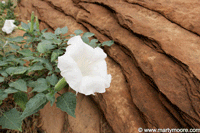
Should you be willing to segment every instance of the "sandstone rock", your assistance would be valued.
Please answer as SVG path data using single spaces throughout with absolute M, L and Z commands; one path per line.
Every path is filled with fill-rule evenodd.
M 200 45 L 199 36 L 200 32 L 198 24 L 200 17 L 197 15 L 200 10 L 196 0 L 190 2 L 185 0 L 181 1 L 163 0 L 158 1 L 120 0 L 35 0 L 33 1 L 21 0 L 20 7 L 22 12 L 21 17 L 26 19 L 30 17 L 30 13 L 34 10 L 37 14 L 44 28 L 48 27 L 54 30 L 58 27 L 68 26 L 70 34 L 78 29 L 95 33 L 95 37 L 102 42 L 111 39 L 116 43 L 111 47 L 103 47 L 109 56 L 106 60 L 108 65 L 108 71 L 113 77 L 111 85 L 104 94 L 97 94 L 91 98 L 96 102 L 91 104 L 91 99 L 83 97 L 84 100 L 78 100 L 79 104 L 76 111 L 77 119 L 67 117 L 66 121 L 68 121 L 72 132 L 91 132 L 101 128 L 100 119 L 104 115 L 109 127 L 109 132 L 126 133 L 138 132 L 138 127 L 147 128 L 200 128 L 200 66 Z M 90 117 L 94 117 L 94 123 L 89 126 L 91 120 Z M 88 112 L 88 108 L 82 106 L 95 107 Z M 96 132 L 102 132 L 101 129 Z M 98 111 L 96 107 L 100 107 Z

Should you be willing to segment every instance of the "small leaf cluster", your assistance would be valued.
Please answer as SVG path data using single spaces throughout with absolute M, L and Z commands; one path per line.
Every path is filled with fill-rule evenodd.
M 102 43 L 99 42 L 98 39 L 91 39 L 91 40 L 88 38 L 95 36 L 95 34 L 90 32 L 85 32 L 82 36 L 82 40 L 87 44 L 94 48 L 97 47 L 106 46 L 110 46 L 115 43 L 114 42 L 113 40 L 107 41 L 106 41 Z M 83 31 L 81 30 L 75 30 L 74 34 L 75 33 L 77 35 L 79 35 L 83 33 Z
M 69 92 L 63 94 L 59 94 L 55 88 L 56 85 L 62 77 L 60 75 L 60 71 L 57 67 L 57 63 L 58 56 L 64 55 L 67 45 L 68 37 L 75 35 L 69 35 L 65 36 L 68 31 L 68 27 L 57 28 L 54 33 L 50 32 L 46 32 L 47 29 L 40 31 L 39 27 L 39 23 L 38 19 L 34 15 L 32 12 L 31 20 L 28 24 L 21 22 L 21 26 L 20 29 L 25 31 L 24 35 L 13 38 L 7 38 L 8 42 L 2 47 L 0 47 L 0 83 L 1 87 L 0 92 L 0 105 L 2 104 L 4 99 L 6 99 L 9 95 L 13 95 L 14 101 L 22 110 L 17 110 L 14 108 L 4 113 L 1 112 L 2 116 L 0 118 L 0 125 L 5 128 L 22 131 L 21 127 L 23 119 L 37 112 L 45 106 L 49 101 L 52 107 L 55 102 L 57 107 L 66 112 L 71 116 L 75 117 L 76 100 L 76 94 Z M 82 39 L 88 44 L 93 47 L 102 46 L 111 46 L 113 43 L 113 41 L 109 41 L 102 43 L 98 43 L 98 39 L 92 39 L 90 42 L 89 38 L 95 35 L 89 32 L 83 33 Z M 76 30 L 74 33 L 78 36 L 84 32 L 80 30 Z M 56 99 L 55 97 L 56 93 L 60 95 Z

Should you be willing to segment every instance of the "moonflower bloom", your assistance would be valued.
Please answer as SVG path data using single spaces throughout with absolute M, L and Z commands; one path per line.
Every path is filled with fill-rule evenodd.
M 5 4 L 5 1 L 2 1 L 3 4 Z
M 90 95 L 96 93 L 94 92 L 103 93 L 107 90 L 104 89 L 110 87 L 111 79 L 111 75 L 107 73 L 107 65 L 105 59 L 107 56 L 105 52 L 100 48 L 99 47 L 95 48 L 93 48 L 82 41 L 81 36 L 75 36 L 70 39 L 69 38 L 68 44 L 72 44 L 66 48 L 66 53 L 58 58 L 58 68 L 60 69 L 62 77 L 64 77 L 69 86 L 78 93 L 78 92 L 86 95 Z
M 8 34 L 12 33 L 12 32 L 15 28 L 16 27 L 18 26 L 14 25 L 14 20 L 6 20 L 2 29 L 2 31 L 7 33 Z

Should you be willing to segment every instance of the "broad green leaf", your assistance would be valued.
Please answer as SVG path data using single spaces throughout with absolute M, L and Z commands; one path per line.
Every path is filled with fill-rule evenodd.
M 13 59 L 12 56 L 9 56 L 6 60 L 8 62 L 12 62 L 13 63 L 14 62 L 21 65 L 21 66 L 24 65 L 25 61 L 24 62 L 21 58 L 17 58 L 15 55 Z
M 42 78 L 40 78 L 35 82 L 35 86 L 33 90 L 31 91 L 34 92 L 42 92 L 48 89 L 48 87 L 46 79 Z
M 6 93 L 1 89 L 0 90 L 0 100 L 3 100 L 8 97 L 8 94 Z
M 62 28 L 61 27 L 61 32 L 63 35 L 67 33 L 68 31 L 68 27 L 67 26 Z
M 76 30 L 73 32 L 77 35 L 79 35 L 83 33 L 83 31 L 81 30 Z
M 27 70 L 29 68 L 20 66 L 18 67 L 10 67 L 5 70 L 9 75 L 13 75 L 24 74 Z
M 92 39 L 89 44 L 91 46 L 94 48 L 96 47 L 96 43 L 99 41 L 96 39 Z
M 47 40 L 44 40 L 42 41 L 38 44 L 37 49 L 40 53 L 44 53 L 48 50 L 55 48 L 55 44 L 54 46 L 51 41 Z
M 61 30 L 61 28 L 57 28 L 55 31 L 55 34 L 58 35 L 62 33 Z
M 84 43 L 89 44 L 89 40 L 88 37 L 82 37 L 83 42 L 86 42 Z
M 51 64 L 52 63 L 49 63 L 48 59 L 47 62 L 44 63 L 45 67 L 49 70 L 51 71 L 53 68 Z
M 52 62 L 58 58 L 58 56 L 64 53 L 64 51 L 60 49 L 57 49 L 53 51 L 51 57 L 51 62 Z
M 55 97 L 56 91 L 55 92 L 47 93 L 46 96 L 47 100 L 50 101 L 51 106 L 53 106 L 53 105 L 55 101 Z
M 6 128 L 9 129 L 22 131 L 21 127 L 22 125 L 22 119 L 20 118 L 21 112 L 19 112 L 14 108 L 4 113 L 3 114 L 3 115 L 0 119 L 0 125 L 2 125 L 2 128 Z
M 29 28 L 28 24 L 22 23 L 24 22 L 21 22 L 21 26 L 23 29 L 28 30 Z
M 33 55 L 32 51 L 28 49 L 26 49 L 18 51 L 18 53 L 23 55 L 24 56 L 28 57 L 29 56 L 33 56 Z
M 57 84 L 58 80 L 57 76 L 54 74 L 50 75 L 52 76 L 47 76 L 46 78 L 47 82 L 54 86 Z
M 62 41 L 61 39 L 56 39 L 52 41 L 54 42 L 52 43 L 59 45 L 63 42 Z
M 6 66 L 8 63 L 5 61 L 0 61 L 0 66 Z
M 106 41 L 102 43 L 102 46 L 110 46 L 115 43 L 114 42 L 113 40 L 112 40 L 108 41 Z
M 0 83 L 4 81 L 4 77 L 1 77 L 0 75 Z
M 18 49 L 16 50 L 20 49 L 20 46 L 18 46 L 12 43 L 9 43 L 9 45 L 14 49 Z
M 34 71 L 39 71 L 44 69 L 45 68 L 41 65 L 43 64 L 38 63 L 36 64 L 34 64 L 34 65 L 30 67 L 29 72 Z
M 0 99 L 0 106 L 3 102 L 2 99 L 1 101 Z
M 43 36 L 46 37 L 44 38 L 49 40 L 53 39 L 57 39 L 57 36 L 54 34 L 50 32 L 45 32 L 44 34 L 43 32 Z
M 29 61 L 30 60 L 36 59 L 36 57 L 30 56 L 29 57 L 25 57 L 22 59 L 27 60 Z
M 47 100 L 46 95 L 42 93 L 39 93 L 36 95 L 27 102 L 26 107 L 24 111 L 21 116 L 22 120 L 23 119 L 37 112 L 44 107 L 47 102 Z
M 22 92 L 19 92 L 15 93 L 13 97 L 14 97 L 14 99 L 15 103 L 21 107 L 23 111 L 24 109 L 25 111 L 26 105 L 26 104 L 28 101 L 28 97 L 26 93 Z
M 8 41 L 19 42 L 23 41 L 25 39 L 21 36 L 18 36 L 14 38 L 8 38 Z
M 21 91 L 27 92 L 27 87 L 26 83 L 23 79 L 20 79 L 16 80 L 16 81 L 9 84 L 9 86 Z
M 45 65 L 46 68 L 51 71 L 53 68 L 51 64 L 48 59 L 41 58 L 37 58 L 32 61 L 33 63 L 36 62 L 40 62 Z
M 29 80 L 28 82 L 28 86 L 33 88 L 33 86 L 34 88 L 37 81 Z
M 89 32 L 85 32 L 82 37 L 91 37 L 95 35 L 94 33 Z
M 63 94 L 57 98 L 56 106 L 61 109 L 61 110 L 66 112 L 70 115 L 74 117 L 75 117 L 76 100 L 76 95 L 70 92 L 67 92 Z
M 2 76 L 7 77 L 8 77 L 8 74 L 4 71 L 6 70 L 2 70 L 0 73 Z
M 19 90 L 17 90 L 11 87 L 8 88 L 3 91 L 8 94 L 19 92 Z

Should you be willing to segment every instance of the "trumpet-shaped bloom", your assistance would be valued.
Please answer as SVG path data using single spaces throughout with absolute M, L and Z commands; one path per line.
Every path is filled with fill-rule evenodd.
M 3 4 L 5 4 L 5 1 L 2 1 Z
M 95 48 L 93 48 L 82 41 L 81 36 L 76 36 L 69 39 L 68 44 L 72 44 L 66 48 L 66 53 L 58 58 L 58 67 L 60 70 L 62 75 L 71 88 L 77 92 L 87 95 L 93 94 L 96 92 L 100 93 L 104 93 L 106 91 L 105 88 L 109 88 L 110 87 L 111 79 L 111 75 L 107 73 L 107 65 L 105 59 L 107 56 L 105 52 L 100 48 L 99 47 Z
M 6 20 L 2 29 L 2 31 L 7 33 L 8 34 L 13 33 L 11 32 L 15 29 L 16 25 L 14 25 L 14 20 Z

